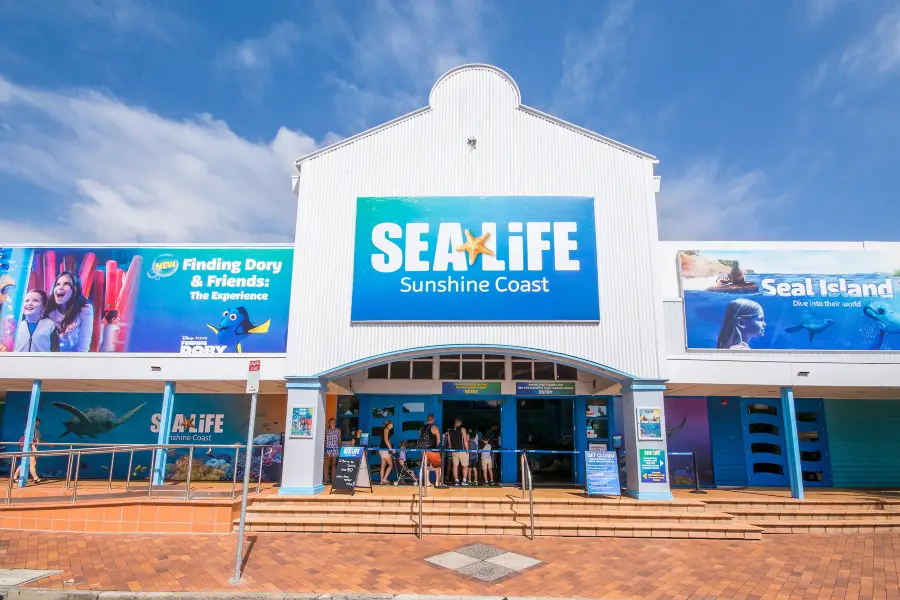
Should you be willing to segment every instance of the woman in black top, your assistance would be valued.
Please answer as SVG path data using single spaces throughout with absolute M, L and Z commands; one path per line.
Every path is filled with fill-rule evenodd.
M 383 425 L 383 429 L 379 453 L 381 457 L 380 480 L 381 485 L 386 485 L 388 482 L 388 478 L 393 468 L 393 461 L 392 454 L 394 450 L 391 438 L 393 431 L 393 426 L 392 421 L 386 420 Z
M 361 445 L 361 441 L 362 429 L 358 428 L 353 430 L 351 443 L 350 446 L 357 447 Z

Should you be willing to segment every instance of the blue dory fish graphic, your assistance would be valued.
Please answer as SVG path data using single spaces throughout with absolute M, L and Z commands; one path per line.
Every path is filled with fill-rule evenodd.
M 805 320 L 799 324 L 788 328 L 784 331 L 788 333 L 796 333 L 806 329 L 809 333 L 809 341 L 812 342 L 816 334 L 822 333 L 824 331 L 836 322 L 832 319 L 818 319 L 813 318 Z
M 269 332 L 270 319 L 258 326 L 253 324 L 245 307 L 240 306 L 226 310 L 217 326 L 206 325 L 216 333 L 219 344 L 227 346 L 230 350 L 242 353 L 241 343 L 243 339 L 252 334 L 261 334 Z

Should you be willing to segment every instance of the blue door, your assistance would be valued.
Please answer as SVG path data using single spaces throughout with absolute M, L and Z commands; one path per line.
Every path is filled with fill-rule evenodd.
M 392 439 L 394 446 L 398 447 L 405 439 L 410 447 L 415 448 L 419 430 L 423 425 L 428 412 L 432 412 L 432 396 L 380 396 L 368 395 L 360 398 L 361 426 L 364 432 L 369 432 L 369 462 L 373 481 L 378 481 L 381 460 L 377 452 L 381 445 L 384 421 L 388 420 L 392 421 L 394 428 Z M 418 461 L 418 454 L 411 454 L 408 458 Z
M 788 468 L 782 412 L 779 399 L 751 399 L 743 398 L 741 408 L 748 481 L 749 486 L 772 487 L 789 487 Z
M 773 399 L 742 399 L 742 418 L 748 479 L 749 486 L 774 487 L 789 487 L 787 452 L 780 401 Z M 823 401 L 819 399 L 795 398 L 795 418 L 797 424 L 801 471 L 804 487 L 831 487 L 832 483 Z
M 795 398 L 795 403 L 802 476 L 804 487 L 832 487 L 833 483 L 825 418 L 824 404 L 822 399 Z

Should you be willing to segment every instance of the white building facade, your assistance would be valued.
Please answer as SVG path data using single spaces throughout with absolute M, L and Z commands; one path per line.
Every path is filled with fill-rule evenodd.
M 652 156 L 523 105 L 517 84 L 504 72 L 489 65 L 468 65 L 450 71 L 435 83 L 425 108 L 298 159 L 296 241 L 292 247 L 153 249 L 125 254 L 176 255 L 183 273 L 227 255 L 253 257 L 264 250 L 282 258 L 248 263 L 258 270 L 290 263 L 290 281 L 259 271 L 255 280 L 238 269 L 209 284 L 250 286 L 215 307 L 216 318 L 229 319 L 231 304 L 250 307 L 241 339 L 229 338 L 225 324 L 191 318 L 183 344 L 202 344 L 205 350 L 100 352 L 101 339 L 80 355 L 8 352 L 0 358 L 4 439 L 14 442 L 41 417 L 43 430 L 59 429 L 73 411 L 97 404 L 122 417 L 117 439 L 105 431 L 79 441 L 105 443 L 140 440 L 236 443 L 247 435 L 243 391 L 248 359 L 262 359 L 260 429 L 254 432 L 278 459 L 264 477 L 281 480 L 280 495 L 316 494 L 324 491 L 323 460 L 327 422 L 335 418 L 343 443 L 382 447 L 388 420 L 393 424 L 392 443 L 414 446 L 429 414 L 443 434 L 457 421 L 492 444 L 495 479 L 510 484 L 520 481 L 519 462 L 524 454 L 538 482 L 584 485 L 586 450 L 616 451 L 626 493 L 638 499 L 666 500 L 677 486 L 784 486 L 801 498 L 805 487 L 895 487 L 900 475 L 896 429 L 900 424 L 900 321 L 892 303 L 900 281 L 900 246 L 893 244 L 659 242 L 655 207 L 660 186 Z M 30 280 L 0 277 L 0 290 L 22 287 L 19 301 L 6 304 L 13 321 L 24 319 L 24 288 L 54 280 L 33 267 Z M 238 471 L 237 458 L 211 456 L 205 465 L 229 478 Z M 158 483 L 178 473 L 161 453 L 153 471 Z M 108 298 L 95 292 L 90 299 L 114 325 Z M 128 275 L 106 276 L 107 286 L 128 289 Z M 226 424 L 217 438 L 195 424 Z M 160 274 L 150 269 L 141 286 L 157 286 Z M 83 275 L 86 261 L 100 250 L 71 260 Z M 53 270 L 68 271 L 68 258 L 50 261 Z M 379 458 L 373 450 L 370 465 L 377 475 Z

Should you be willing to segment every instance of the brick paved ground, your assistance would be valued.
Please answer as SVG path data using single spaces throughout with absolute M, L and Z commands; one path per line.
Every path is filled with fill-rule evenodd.
M 523 538 L 426 537 L 422 542 L 409 536 L 255 534 L 240 590 L 307 592 L 372 592 L 579 597 L 686 599 L 690 598 L 781 599 L 875 598 L 900 599 L 900 534 L 797 536 L 768 536 L 763 542 L 542 538 L 533 542 Z M 32 585 L 38 587 L 150 591 L 235 590 L 228 581 L 233 568 L 235 536 L 66 534 L 0 530 L 0 568 L 61 569 L 65 572 Z M 497 582 L 483 583 L 425 563 L 423 558 L 478 542 L 537 558 L 544 564 Z

